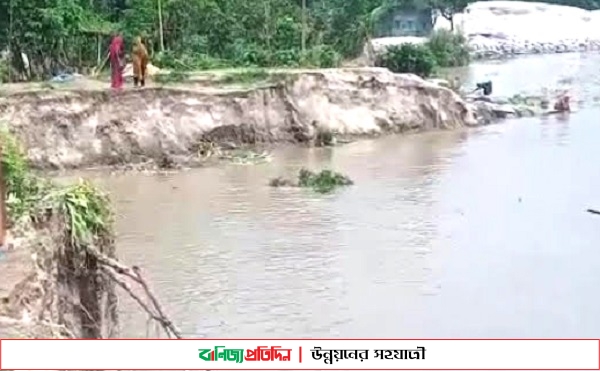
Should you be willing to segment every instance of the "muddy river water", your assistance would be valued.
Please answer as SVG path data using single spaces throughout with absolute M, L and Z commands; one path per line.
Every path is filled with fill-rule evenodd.
M 470 82 L 493 79 L 495 94 L 539 93 L 543 87 L 566 85 L 583 104 L 580 110 L 569 117 L 522 119 L 478 129 L 386 138 L 358 142 L 334 149 L 279 149 L 271 163 L 254 166 L 227 165 L 160 177 L 133 175 L 98 179 L 112 194 L 118 209 L 118 249 L 124 262 L 142 265 L 168 311 L 188 336 L 212 337 L 597 337 L 600 332 L 600 217 L 585 212 L 587 208 L 600 208 L 600 111 L 593 98 L 600 95 L 600 55 L 563 54 L 476 65 L 461 73 Z M 293 174 L 302 166 L 317 169 L 328 167 L 349 175 L 357 184 L 330 195 L 317 195 L 305 190 L 275 189 L 267 187 L 269 177 Z M 145 336 L 146 318 L 125 299 L 124 335 Z

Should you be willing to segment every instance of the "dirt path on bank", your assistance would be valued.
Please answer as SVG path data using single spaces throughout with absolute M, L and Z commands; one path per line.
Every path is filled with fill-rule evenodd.
M 176 72 L 169 77 L 170 73 L 147 77 L 146 88 L 167 87 L 177 89 L 193 89 L 204 90 L 203 88 L 210 87 L 214 89 L 229 90 L 239 87 L 249 88 L 273 81 L 273 77 L 322 71 L 317 69 L 269 69 L 247 68 L 231 68 L 224 69 L 200 71 L 185 73 L 185 77 Z M 75 76 L 72 80 L 61 82 L 54 82 L 50 81 L 0 84 L 0 96 L 5 95 L 42 91 L 95 91 L 110 90 L 110 77 L 103 75 L 95 78 L 90 76 Z M 132 77 L 126 77 L 124 89 L 134 89 Z

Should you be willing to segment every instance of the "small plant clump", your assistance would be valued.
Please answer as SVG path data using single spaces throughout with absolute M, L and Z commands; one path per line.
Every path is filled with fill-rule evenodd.
M 76 245 L 91 244 L 94 236 L 108 234 L 111 229 L 111 212 L 109 208 L 109 201 L 106 195 L 86 181 L 80 180 L 78 184 L 63 187 L 59 187 L 51 182 L 41 178 L 34 174 L 29 167 L 25 154 L 17 140 L 4 127 L 0 132 L 0 141 L 2 149 L 1 165 L 6 186 L 6 195 L 7 211 L 10 225 L 26 221 L 32 221 L 49 210 L 60 213 L 64 218 L 72 243 Z
M 300 187 L 309 187 L 320 193 L 328 193 L 340 186 L 345 186 L 352 185 L 353 181 L 347 177 L 339 173 L 334 172 L 330 170 L 323 170 L 317 174 L 306 169 L 300 169 L 298 179 Z
M 454 32 L 446 30 L 438 30 L 433 33 L 425 45 L 431 50 L 438 67 L 444 68 L 465 66 L 470 63 L 470 52 L 467 39 L 464 34 L 458 32 Z
M 106 236 L 111 234 L 112 211 L 109 207 L 110 203 L 107 195 L 100 191 L 89 182 L 81 179 L 78 183 L 62 189 L 55 190 L 50 196 L 55 202 L 57 209 L 66 217 L 68 233 L 71 238 L 71 242 L 74 246 L 89 245 L 95 244 L 95 239 L 99 236 Z
M 0 131 L 0 142 L 2 150 L 2 156 L 0 161 L 5 182 L 6 202 L 9 219 L 9 224 L 14 224 L 20 222 L 22 218 L 30 216 L 36 206 L 49 191 L 51 186 L 48 182 L 38 177 L 30 171 L 25 155 L 20 145 L 17 141 L 5 128 Z
M 341 186 L 354 185 L 353 181 L 349 178 L 339 173 L 334 172 L 330 170 L 323 170 L 317 173 L 311 171 L 303 168 L 298 172 L 298 178 L 296 182 L 280 177 L 272 179 L 270 182 L 270 186 L 275 187 L 282 187 L 287 186 L 296 187 L 311 188 L 319 193 L 328 193 Z

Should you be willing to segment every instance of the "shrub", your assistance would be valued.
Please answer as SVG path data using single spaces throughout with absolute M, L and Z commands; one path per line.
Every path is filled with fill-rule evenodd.
M 9 63 L 7 60 L 3 59 L 0 56 L 0 83 L 8 83 L 9 81 L 9 67 L 10 69 Z
M 287 50 L 280 50 L 276 51 L 273 55 L 273 61 L 274 65 L 278 66 L 293 67 L 298 67 L 300 64 L 301 54 L 298 50 L 294 49 L 289 49 Z
M 435 31 L 427 42 L 421 45 L 409 44 L 388 47 L 385 52 L 378 56 L 376 60 L 376 65 L 380 67 L 385 67 L 396 73 L 413 73 L 423 77 L 428 77 L 435 71 L 436 67 L 455 67 L 468 65 L 470 61 L 470 56 L 469 49 L 466 37 L 462 34 L 444 30 Z
M 247 67 L 253 67 L 251 66 L 261 67 L 265 67 L 269 66 L 271 57 L 269 52 L 267 50 L 257 47 L 249 48 L 243 52 L 243 54 L 236 60 L 237 64 L 240 64 Z
M 40 216 L 45 215 L 49 208 L 63 212 L 67 222 L 66 226 L 73 242 L 81 243 L 98 236 L 107 234 L 111 228 L 112 214 L 107 196 L 88 182 L 81 181 L 77 184 L 67 187 L 60 187 L 48 180 L 36 176 L 29 166 L 25 151 L 19 142 L 3 124 L 0 128 L 0 143 L 2 143 L 2 157 L 0 163 L 5 183 L 6 203 L 10 227 L 21 221 L 35 219 Z
M 257 44 L 238 39 L 232 45 L 227 48 L 227 54 L 235 66 L 252 67 L 265 67 L 269 66 L 271 58 L 270 52 L 262 46 Z
M 440 30 L 434 32 L 427 43 L 425 44 L 431 51 L 439 67 L 456 67 L 468 65 L 470 58 L 469 50 L 467 40 L 463 34 L 453 32 L 446 30 Z
M 14 219 L 18 219 L 31 210 L 39 200 L 41 191 L 46 186 L 30 171 L 25 152 L 20 144 L 7 128 L 3 127 L 0 130 L 0 141 L 2 144 L 2 158 L 0 162 L 6 187 L 6 202 L 9 215 Z
M 339 66 L 341 59 L 341 55 L 332 47 L 328 45 L 320 45 L 312 47 L 308 52 L 307 50 L 306 63 L 310 66 L 322 68 L 331 68 Z
M 385 52 L 379 55 L 376 60 L 376 66 L 387 68 L 395 73 L 412 73 L 424 77 L 430 76 L 434 71 L 437 65 L 434 55 L 428 46 L 424 45 L 419 45 L 406 43 L 401 45 L 388 47 Z
M 206 70 L 223 68 L 227 68 L 231 66 L 229 62 L 224 60 L 212 57 L 206 54 L 197 54 L 190 57 L 190 62 L 195 70 Z
M 169 69 L 175 71 L 205 70 L 228 67 L 231 65 L 224 61 L 210 56 L 206 54 L 199 53 L 175 55 L 176 54 L 170 51 L 164 51 L 166 52 L 157 53 L 152 59 L 153 64 L 165 69 Z

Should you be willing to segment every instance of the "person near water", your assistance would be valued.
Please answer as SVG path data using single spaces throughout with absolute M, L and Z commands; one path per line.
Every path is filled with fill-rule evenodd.
M 124 65 L 123 61 L 124 57 L 124 45 L 122 36 L 119 34 L 115 34 L 111 42 L 109 50 L 109 55 L 111 71 L 111 87 L 114 89 L 118 89 L 122 88 L 124 81 L 123 75 Z
M 570 104 L 570 98 L 568 95 L 564 95 L 558 99 L 554 106 L 554 110 L 558 112 L 569 112 L 571 111 Z
M 138 87 L 138 84 L 144 87 L 145 85 L 145 80 L 147 72 L 148 57 L 148 53 L 146 48 L 142 41 L 142 37 L 137 37 L 135 41 L 132 53 L 133 70 L 134 86 Z
M 487 81 L 485 82 L 478 83 L 477 82 L 475 91 L 481 91 L 485 97 L 491 95 L 492 91 L 492 83 L 491 81 Z

